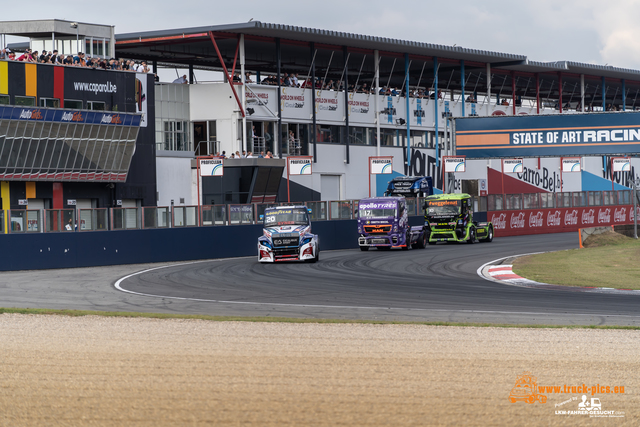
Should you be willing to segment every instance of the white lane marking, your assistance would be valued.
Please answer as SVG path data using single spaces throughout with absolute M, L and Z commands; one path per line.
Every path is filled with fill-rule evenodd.
M 386 307 L 352 306 L 319 305 L 313 304 L 272 303 L 243 301 L 230 301 L 167 296 L 143 293 L 132 291 L 122 288 L 121 283 L 131 277 L 148 272 L 165 268 L 187 265 L 206 262 L 218 262 L 230 259 L 241 259 L 246 257 L 195 261 L 156 267 L 130 274 L 119 279 L 114 286 L 120 291 L 140 296 L 189 301 L 230 304 L 249 305 L 279 306 L 290 307 L 313 308 L 359 309 L 374 310 L 393 310 L 429 312 L 462 313 L 472 314 L 476 313 L 489 314 L 540 315 L 559 315 L 609 317 L 620 317 L 639 318 L 640 316 L 609 314 L 600 314 L 578 313 L 573 314 L 563 313 L 525 312 L 519 311 L 515 312 L 503 311 L 471 310 L 456 310 L 434 309 L 410 308 Z M 484 267 L 483 265 L 479 271 Z M 505 259 L 509 257 L 499 259 Z

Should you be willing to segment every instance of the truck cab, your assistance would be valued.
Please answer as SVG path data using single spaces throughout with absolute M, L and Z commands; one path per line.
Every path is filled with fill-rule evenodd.
M 433 194 L 433 182 L 431 177 L 422 177 L 400 176 L 389 181 L 385 196 L 398 196 L 411 198 L 416 197 L 425 197 Z
M 493 227 L 491 223 L 484 222 L 480 223 L 473 221 L 473 200 L 469 194 L 461 193 L 463 194 L 449 194 L 435 195 L 425 198 L 424 206 L 425 216 L 425 225 L 429 227 L 430 234 L 429 239 L 429 244 L 435 244 L 438 242 L 464 242 L 473 243 L 477 240 L 484 241 L 492 241 L 493 237 Z
M 263 222 L 263 235 L 258 238 L 258 260 L 262 263 L 270 263 L 282 261 L 304 261 L 315 262 L 319 260 L 319 253 L 318 236 L 311 233 L 311 223 L 307 206 L 280 206 L 282 207 L 267 208 L 262 216 Z
M 376 247 L 382 250 L 398 247 L 404 249 L 411 247 L 420 248 L 426 246 L 426 238 L 424 234 L 424 227 L 420 226 L 416 227 L 409 226 L 406 200 L 402 197 L 377 197 L 360 200 L 358 208 L 358 229 L 359 237 L 358 242 L 361 250 L 365 251 L 372 247 Z

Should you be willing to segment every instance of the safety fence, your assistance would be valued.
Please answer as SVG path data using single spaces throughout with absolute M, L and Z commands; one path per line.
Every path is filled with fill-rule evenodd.
M 265 209 L 270 207 L 292 205 L 304 205 L 309 209 L 312 221 L 348 220 L 357 218 L 359 200 L 344 200 L 340 201 L 316 201 L 292 203 L 267 203 L 156 207 L 136 207 L 81 209 L 46 209 L 42 210 L 22 209 L 14 209 L 0 212 L 0 228 L 2 233 L 80 232 L 93 231 L 175 228 L 202 227 L 259 224 Z M 616 191 L 595 191 L 544 193 L 502 194 L 474 197 L 474 211 L 480 214 L 475 217 L 483 221 L 485 212 L 519 211 L 541 209 L 623 206 L 630 206 L 633 202 L 631 189 Z M 407 213 L 411 216 L 421 216 L 424 198 L 406 198 Z M 7 230 L 5 230 L 5 215 L 7 215 Z

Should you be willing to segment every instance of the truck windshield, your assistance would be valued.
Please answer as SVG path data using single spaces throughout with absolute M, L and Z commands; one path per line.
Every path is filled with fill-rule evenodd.
M 296 225 L 305 225 L 309 223 L 308 218 L 308 211 L 305 209 L 284 208 L 265 212 L 264 219 L 264 225 L 267 226 Z
M 383 218 L 394 217 L 396 216 L 395 211 L 396 213 L 396 208 L 371 208 L 367 209 L 363 208 L 359 208 L 359 218 Z
M 455 216 L 459 215 L 460 211 L 460 201 L 456 200 L 438 200 L 434 201 L 427 201 L 427 210 L 426 214 L 430 216 Z

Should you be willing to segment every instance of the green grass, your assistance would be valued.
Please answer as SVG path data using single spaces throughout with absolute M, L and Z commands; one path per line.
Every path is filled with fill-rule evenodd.
M 426 322 L 360 320 L 326 319 L 313 319 L 278 317 L 248 317 L 226 316 L 191 315 L 152 313 L 115 312 L 72 310 L 37 309 L 17 308 L 0 308 L 0 314 L 53 315 L 76 317 L 89 316 L 132 318 L 167 319 L 191 319 L 220 322 L 238 321 L 247 322 L 271 322 L 305 324 L 361 324 L 384 325 L 416 325 L 439 326 L 480 327 L 488 327 L 542 329 L 550 328 L 557 329 L 611 329 L 640 330 L 640 326 L 617 326 L 595 325 L 571 325 L 503 324 L 460 322 L 444 322 L 438 321 Z
M 585 242 L 586 248 L 556 252 L 552 252 L 518 258 L 513 265 L 513 272 L 528 279 L 544 283 L 580 287 L 603 287 L 640 290 L 640 241 L 612 233 L 589 237 Z

